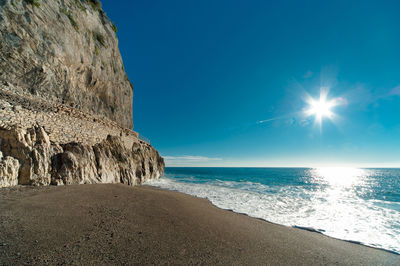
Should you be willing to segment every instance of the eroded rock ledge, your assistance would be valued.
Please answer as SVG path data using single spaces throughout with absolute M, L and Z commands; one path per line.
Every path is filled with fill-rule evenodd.
M 0 187 L 13 186 L 18 184 L 25 185 L 51 185 L 78 184 L 109 183 L 122 183 L 130 185 L 137 185 L 150 178 L 160 178 L 164 169 L 164 162 L 155 149 L 149 145 L 140 141 L 134 142 L 130 148 L 126 146 L 119 136 L 109 136 L 104 140 L 94 145 L 88 145 L 74 142 L 63 144 L 50 143 L 48 134 L 42 126 L 26 129 L 14 128 L 10 130 L 0 129 L 0 149 L 6 157 L 0 156 Z

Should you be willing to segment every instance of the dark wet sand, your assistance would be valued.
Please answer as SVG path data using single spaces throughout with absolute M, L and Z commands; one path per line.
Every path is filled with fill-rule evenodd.
M 216 208 L 208 201 L 179 193 L 160 190 L 144 186 L 135 188 L 115 183 L 115 185 L 79 185 L 60 187 L 20 187 L 8 189 L 0 189 L 0 265 L 37 264 L 97 265 L 114 264 L 179 264 L 264 265 L 273 264 L 294 265 L 303 264 L 308 265 L 346 264 L 367 265 L 386 264 L 400 265 L 400 256 L 387 252 L 330 238 L 320 234 L 273 224 Z

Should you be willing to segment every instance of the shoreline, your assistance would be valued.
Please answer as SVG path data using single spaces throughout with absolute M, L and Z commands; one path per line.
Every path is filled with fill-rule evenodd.
M 311 227 L 307 227 L 297 226 L 296 225 L 292 226 L 287 226 L 283 224 L 275 223 L 265 219 L 251 216 L 245 213 L 235 212 L 234 210 L 228 209 L 219 208 L 219 207 L 215 205 L 210 201 L 211 204 L 216 207 L 222 210 L 228 211 L 249 217 L 253 219 L 257 219 L 271 224 L 287 227 L 288 228 L 292 228 L 309 232 L 318 234 L 337 240 L 347 242 L 353 244 L 362 246 L 394 254 L 400 256 L 400 253 L 387 249 L 373 246 L 371 245 L 366 244 L 362 242 L 354 240 L 350 240 L 342 239 L 336 237 L 330 236 L 321 231 L 318 230 Z M 172 191 L 175 192 L 180 193 L 182 192 L 176 191 Z
M 251 216 L 245 213 L 237 212 L 231 209 L 224 209 L 217 206 L 207 199 L 206 200 L 208 201 L 214 206 L 222 210 L 227 211 L 246 216 L 250 218 L 260 220 L 267 223 L 275 225 L 282 226 L 287 228 L 291 228 L 305 231 L 318 234 L 337 240 L 347 242 L 353 244 L 362 246 L 394 254 L 400 256 L 400 253 L 398 253 L 394 251 L 383 248 L 377 247 L 370 245 L 365 244 L 362 242 L 354 240 L 350 240 L 342 239 L 327 235 L 320 231 L 311 227 L 293 226 L 287 226 L 283 224 L 275 223 L 265 219 Z M 185 194 L 198 198 L 202 198 L 201 197 L 197 197 L 189 194 Z M 181 193 L 183 192 L 175 191 L 170 191 L 173 192 Z M 166 189 L 162 189 L 160 190 L 164 190 Z
M 287 228 L 291 228 L 306 231 L 313 233 L 320 234 L 326 237 L 332 238 L 333 239 L 350 243 L 370 248 L 375 249 L 394 254 L 400 256 L 400 253 L 387 249 L 373 246 L 371 245 L 366 244 L 362 242 L 354 240 L 348 240 L 335 237 L 327 235 L 322 231 L 320 231 L 311 227 L 295 226 L 297 225 L 289 226 L 273 222 L 259 217 L 252 216 L 246 213 L 240 212 L 235 212 L 234 210 L 230 209 L 224 209 L 219 207 L 206 198 L 198 197 L 197 196 L 188 194 L 173 190 L 170 190 L 148 185 L 144 185 L 142 186 L 147 186 L 158 189 L 163 190 L 179 193 L 180 193 L 201 199 L 204 199 L 210 202 L 210 204 L 222 210 L 232 212 L 238 214 L 243 215 L 250 218 L 260 220 L 267 223 L 275 225 L 282 226 Z
M 307 231 L 313 233 L 321 234 L 321 235 L 334 239 L 362 246 L 379 250 L 394 254 L 400 256 L 400 253 L 387 249 L 374 246 L 366 244 L 362 242 L 354 240 L 348 240 L 335 237 L 326 234 L 322 231 L 320 231 L 311 227 L 295 226 L 297 225 L 289 226 L 273 222 L 259 217 L 252 216 L 246 213 L 241 212 L 237 212 L 231 209 L 225 209 L 218 206 L 212 203 L 209 199 L 200 197 L 194 195 L 188 194 L 175 190 L 170 190 L 150 185 L 145 184 L 141 186 L 145 186 L 161 190 L 173 192 L 191 196 L 196 198 L 203 199 L 207 200 L 213 206 L 219 209 L 226 211 L 232 212 L 238 214 L 243 215 L 250 218 L 260 220 L 267 223 L 285 227 L 290 228 Z
M 400 255 L 400 242 L 397 236 L 399 215 L 397 211 L 398 197 L 390 197 L 392 190 L 395 194 L 397 189 L 390 187 L 390 183 L 395 181 L 398 175 L 397 171 L 383 171 L 362 172 L 354 174 L 351 184 L 342 184 L 327 175 L 306 170 L 259 170 L 252 168 L 252 170 L 236 170 L 232 168 L 225 170 L 219 170 L 215 168 L 208 170 L 198 170 L 170 169 L 167 166 L 165 178 L 158 180 L 150 180 L 144 185 L 149 185 L 164 189 L 186 193 L 193 196 L 209 199 L 214 206 L 225 210 L 229 210 L 272 223 L 319 233 L 333 238 L 382 250 L 395 254 Z M 385 184 L 378 187 L 373 187 L 373 182 L 363 182 L 384 174 L 389 177 Z M 357 190 L 365 186 L 377 193 L 369 195 L 358 194 Z M 275 177 L 281 174 L 289 178 L 281 180 Z M 378 177 L 375 182 L 381 182 Z M 307 177 L 296 178 L 303 175 Z M 247 176 L 243 180 L 242 176 Z
M 400 257 L 397 253 L 330 237 L 324 234 L 278 224 L 216 207 L 209 200 L 177 192 L 165 190 L 147 185 L 134 187 L 118 184 L 100 184 L 96 185 L 75 185 L 60 187 L 19 187 L 0 189 L 0 245 L 0 262 L 7 264 L 41 264 L 45 263 L 88 264 L 108 263 L 113 264 L 151 263 L 188 264 L 208 263 L 213 264 L 379 264 L 394 265 L 400 263 Z

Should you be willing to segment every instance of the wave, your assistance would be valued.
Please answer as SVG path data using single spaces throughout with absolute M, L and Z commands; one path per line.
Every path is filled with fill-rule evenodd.
M 377 248 L 385 249 L 400 254 L 400 224 L 400 212 L 384 206 L 397 203 L 376 200 L 364 200 L 343 189 L 337 188 L 328 188 L 321 190 L 312 190 L 299 186 L 272 186 L 250 181 L 226 181 L 219 179 L 210 179 L 206 181 L 196 182 L 196 177 L 192 176 L 190 180 L 183 177 L 172 178 L 167 176 L 158 180 L 150 180 L 145 184 L 165 189 L 180 192 L 207 199 L 213 204 L 219 208 L 232 211 L 279 224 L 322 233 L 332 237 L 348 241 L 360 243 Z

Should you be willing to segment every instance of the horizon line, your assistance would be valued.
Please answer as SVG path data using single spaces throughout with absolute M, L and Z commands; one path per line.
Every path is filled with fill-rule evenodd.
M 384 169 L 400 169 L 400 166 L 370 166 L 366 167 L 362 166 L 201 166 L 175 165 L 166 165 L 165 168 L 217 168 L 354 168 L 373 169 L 377 169 L 375 168 Z

